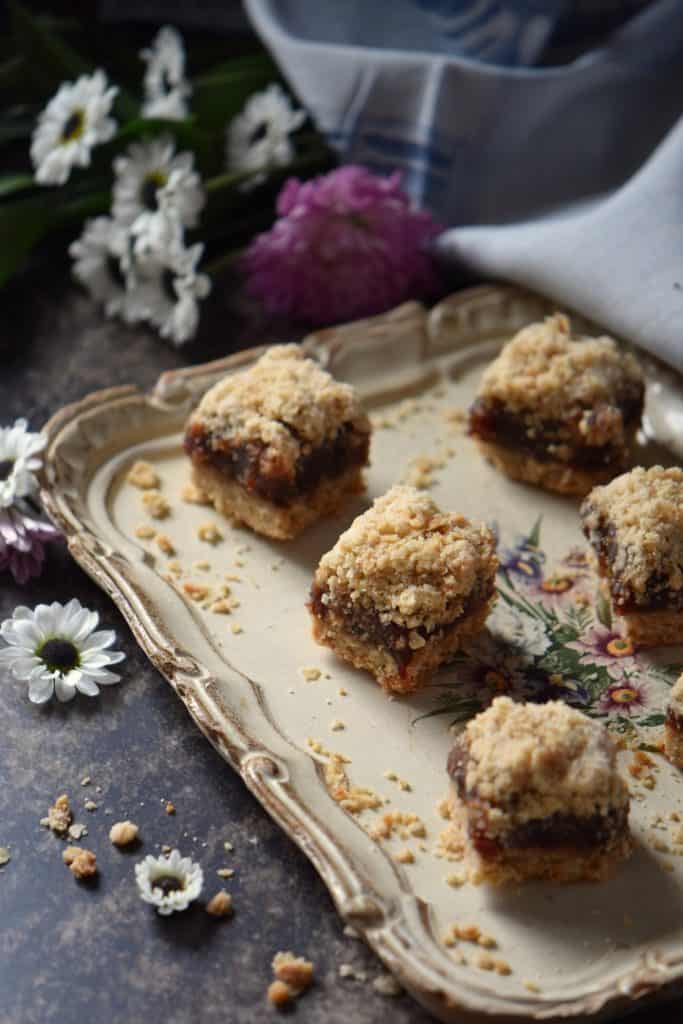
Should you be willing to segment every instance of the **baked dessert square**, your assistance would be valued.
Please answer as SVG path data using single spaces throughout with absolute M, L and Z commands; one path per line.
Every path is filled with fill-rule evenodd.
M 582 504 L 581 517 L 583 531 L 597 555 L 598 571 L 607 582 L 613 611 L 622 618 L 629 640 L 642 646 L 680 643 L 683 635 L 683 469 L 657 466 L 647 469 L 639 466 L 591 492 Z
M 458 514 L 442 512 L 430 496 L 412 487 L 396 485 L 357 518 L 320 562 L 313 581 L 309 605 L 315 640 L 358 668 L 367 669 L 385 690 L 404 694 L 425 685 L 435 670 L 469 638 L 482 628 L 495 597 L 496 547 L 493 531 Z
M 514 479 L 538 485 L 550 491 L 585 496 L 593 486 L 605 482 L 629 466 L 632 446 L 641 420 L 644 394 L 644 376 L 635 356 L 620 349 L 612 338 L 572 338 L 568 317 L 558 313 L 522 330 L 504 346 L 498 358 L 485 371 L 477 396 L 469 412 L 469 432 L 487 459 L 499 470 Z
M 351 385 L 337 381 L 296 346 L 292 344 L 271 347 L 250 369 L 226 377 L 206 393 L 186 425 L 184 448 L 192 463 L 193 483 L 208 495 L 216 510 L 262 534 L 277 539 L 291 539 L 319 517 L 338 511 L 349 496 L 364 490 L 363 468 L 368 462 L 371 425 Z
M 665 753 L 671 763 L 676 767 L 683 770 L 683 675 L 681 675 L 673 687 L 667 707 L 664 735 Z
M 631 851 L 628 789 L 616 766 L 616 749 L 604 725 L 557 700 L 543 704 L 516 703 L 507 697 L 499 697 L 483 712 L 470 721 L 450 753 L 447 768 L 451 779 L 450 804 L 451 820 L 463 824 L 471 881 L 495 884 L 540 879 L 556 882 L 605 879 Z

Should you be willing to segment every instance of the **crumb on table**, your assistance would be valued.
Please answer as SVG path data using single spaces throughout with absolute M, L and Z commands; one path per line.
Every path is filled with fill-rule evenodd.
M 210 505 L 211 501 L 206 493 L 192 482 L 188 482 L 183 487 L 180 494 L 181 500 L 187 503 L 201 505 Z
M 143 460 L 138 460 L 133 464 L 126 477 L 126 481 L 136 487 L 143 490 L 150 490 L 157 489 L 160 485 L 160 479 L 157 473 L 151 464 Z
M 62 857 L 64 862 L 77 880 L 83 880 L 94 876 L 97 872 L 96 856 L 92 851 L 76 846 L 67 846 L 63 852 Z
M 58 835 L 64 835 L 67 831 L 73 819 L 68 796 L 62 793 L 55 801 L 54 805 L 49 808 L 47 816 L 40 821 L 41 826 L 46 827 Z
M 138 826 L 132 822 L 128 820 L 114 823 L 111 828 L 109 833 L 109 837 L 112 844 L 118 847 L 124 847 L 129 845 L 137 840 L 139 832 Z
M 231 915 L 233 908 L 232 896 L 222 888 L 210 899 L 206 906 L 206 912 L 215 917 L 225 917 Z
M 311 666 L 305 666 L 300 669 L 300 671 L 303 677 L 306 681 L 318 681 L 322 676 L 322 672 L 319 668 Z
M 176 549 L 170 537 L 164 533 L 160 533 L 156 535 L 156 543 L 160 550 L 168 556 L 172 556 L 176 554 Z
M 218 543 L 223 539 L 223 534 L 215 523 L 211 522 L 207 522 L 202 524 L 198 527 L 197 534 L 199 540 L 214 545 Z
M 4 846 L 0 846 L 0 867 L 4 867 L 11 859 L 10 853 L 8 848 Z
M 142 504 L 146 511 L 155 519 L 164 519 L 170 514 L 171 508 L 168 502 L 159 491 L 153 490 L 149 490 L 144 493 L 142 497 Z
M 135 535 L 138 539 L 147 540 L 155 539 L 156 531 L 150 524 L 141 524 L 135 527 Z

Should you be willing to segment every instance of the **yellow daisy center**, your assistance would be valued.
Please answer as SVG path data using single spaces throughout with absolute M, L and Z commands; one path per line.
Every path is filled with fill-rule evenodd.
M 639 693 L 635 689 L 628 687 L 621 687 L 610 692 L 610 698 L 613 702 L 622 704 L 628 704 L 633 702 L 639 698 Z
M 541 584 L 541 588 L 544 592 L 551 593 L 563 593 L 569 590 L 573 586 L 573 581 L 570 577 L 559 575 L 555 575 L 545 579 Z
M 627 639 L 620 637 L 615 637 L 606 646 L 606 652 L 614 657 L 623 657 L 632 655 L 634 652 L 633 644 Z

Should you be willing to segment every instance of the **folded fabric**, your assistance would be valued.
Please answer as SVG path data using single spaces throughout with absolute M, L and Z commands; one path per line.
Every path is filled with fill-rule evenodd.
M 679 0 L 657 0 L 646 5 L 629 0 L 596 0 L 591 4 L 569 4 L 554 0 L 347 0 L 245 0 L 247 12 L 295 91 L 345 161 L 362 163 L 379 172 L 402 169 L 405 187 L 443 221 L 457 226 L 440 239 L 439 251 L 480 273 L 526 284 L 576 308 L 683 369 L 683 341 L 673 336 L 681 314 L 683 151 L 683 129 L 674 127 L 683 110 L 683 19 Z M 535 62 L 561 58 L 566 51 L 574 56 L 568 62 L 541 66 Z M 581 53 L 581 33 L 594 45 Z M 616 24 L 615 30 L 599 33 L 598 28 Z

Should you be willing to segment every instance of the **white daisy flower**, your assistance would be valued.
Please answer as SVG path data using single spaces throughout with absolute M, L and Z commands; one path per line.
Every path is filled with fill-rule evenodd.
M 74 261 L 72 272 L 74 276 L 89 292 L 94 300 L 102 304 L 108 316 L 119 316 L 127 323 L 135 323 L 144 319 L 144 310 L 140 303 L 134 277 L 131 272 L 133 257 L 133 242 L 127 230 L 108 217 L 99 217 L 87 221 L 82 236 L 70 245 L 69 252 Z
M 35 493 L 39 487 L 34 474 L 42 465 L 42 458 L 38 455 L 45 448 L 46 438 L 41 434 L 27 431 L 28 425 L 26 419 L 17 419 L 12 427 L 0 427 L 0 508 L 8 508 L 17 500 Z
M 251 95 L 242 112 L 228 124 L 226 143 L 226 162 L 230 170 L 241 172 L 264 172 L 272 167 L 285 166 L 292 162 L 295 150 L 288 136 L 302 125 L 306 117 L 305 111 L 294 109 L 289 98 L 278 84 L 274 82 L 265 91 Z M 265 173 L 257 173 L 249 184 L 253 186 L 265 180 Z
M 187 118 L 189 112 L 187 100 L 192 90 L 190 84 L 185 78 L 185 53 L 182 38 L 177 30 L 170 26 L 163 26 L 154 39 L 150 48 L 142 50 L 140 56 L 147 64 L 144 80 L 145 100 L 142 107 L 143 117 L 176 120 Z
M 135 235 L 158 231 L 159 212 L 162 205 L 175 211 L 182 227 L 193 228 L 197 226 L 205 198 L 200 178 L 194 168 L 194 155 L 190 152 L 174 154 L 174 142 L 168 135 L 134 144 L 129 147 L 127 155 L 119 157 L 114 161 L 115 181 L 113 188 L 112 214 L 118 224 L 129 229 Z
M 36 171 L 36 181 L 41 184 L 63 184 L 68 180 L 72 166 L 89 167 L 92 147 L 111 139 L 116 132 L 116 121 L 108 116 L 118 89 L 114 86 L 108 87 L 106 75 L 101 69 L 89 76 L 83 75 L 74 83 L 64 82 L 40 115 L 32 138 L 30 154 Z
M 8 646 L 0 650 L 0 668 L 6 668 L 16 679 L 28 681 L 28 696 L 33 703 L 42 704 L 50 700 L 54 693 L 61 703 L 73 699 L 77 691 L 88 696 L 98 696 L 99 686 L 117 683 L 121 678 L 109 668 L 125 659 L 124 653 L 108 650 L 117 638 L 112 630 L 95 631 L 99 621 L 98 613 L 84 608 L 76 598 L 64 606 L 57 602 L 39 605 L 33 610 L 22 606 L 16 608 L 11 619 L 5 620 L 0 626 L 0 635 Z
M 170 339 L 177 347 L 195 335 L 199 320 L 198 301 L 208 296 L 211 286 L 210 278 L 196 269 L 204 248 L 201 243 L 187 248 L 182 239 L 182 231 L 177 220 L 170 213 L 159 218 L 158 230 L 137 239 L 135 249 L 135 271 L 138 300 L 145 310 L 145 316 L 159 331 L 162 337 Z
M 142 900 L 155 906 L 159 915 L 166 916 L 176 911 L 185 910 L 200 894 L 203 884 L 203 872 L 200 866 L 187 857 L 181 857 L 179 851 L 174 849 L 169 855 L 156 857 L 149 855 L 136 865 L 135 870 L 136 881 Z

